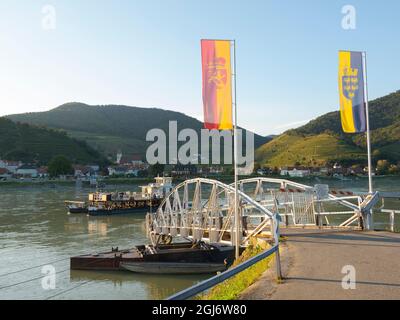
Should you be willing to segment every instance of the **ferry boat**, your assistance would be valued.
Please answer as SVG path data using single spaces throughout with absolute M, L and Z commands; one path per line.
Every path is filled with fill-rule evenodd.
M 124 192 L 104 192 L 100 191 L 88 194 L 88 204 L 74 201 L 66 201 L 69 213 L 86 213 L 91 216 L 109 215 L 133 213 L 145 213 L 153 208 L 157 208 L 159 206 L 166 195 L 172 191 L 172 177 L 156 177 L 155 182 L 141 187 L 141 192 L 132 192 L 128 191 Z
M 77 213 L 88 213 L 88 209 L 85 202 L 83 201 L 65 201 L 65 203 L 68 209 L 68 213 L 74 214 Z

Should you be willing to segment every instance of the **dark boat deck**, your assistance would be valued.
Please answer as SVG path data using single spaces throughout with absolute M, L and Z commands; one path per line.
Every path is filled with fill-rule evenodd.
M 79 256 L 71 257 L 70 262 L 71 269 L 82 270 L 123 270 L 120 266 L 120 262 L 138 261 L 142 260 L 143 256 L 140 251 L 136 247 L 131 249 L 118 251 L 114 251 L 95 254 L 88 254 Z
M 70 262 L 70 268 L 73 270 L 125 270 L 119 264 L 129 262 L 187 262 L 198 263 L 203 262 L 226 263 L 230 264 L 233 260 L 234 254 L 234 248 L 230 246 L 212 247 L 208 249 L 193 246 L 193 244 L 181 243 L 183 244 L 163 245 L 156 248 L 149 246 L 140 246 L 125 250 L 121 250 L 115 249 L 109 252 L 89 254 L 71 257 Z

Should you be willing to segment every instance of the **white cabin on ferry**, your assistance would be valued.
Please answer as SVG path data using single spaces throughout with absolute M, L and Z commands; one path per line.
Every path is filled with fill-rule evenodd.
M 152 197 L 162 198 L 169 194 L 172 190 L 173 188 L 172 181 L 172 177 L 156 177 L 155 179 L 155 183 L 149 183 L 149 184 L 145 186 L 141 186 L 142 192 L 142 196 L 146 198 L 154 198 Z

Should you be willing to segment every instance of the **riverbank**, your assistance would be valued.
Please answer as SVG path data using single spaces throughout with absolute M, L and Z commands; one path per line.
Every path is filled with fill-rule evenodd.
M 53 179 L 49 179 L 45 180 L 12 180 L 0 181 L 0 186 L 4 185 L 7 186 L 26 186 L 39 185 L 43 186 L 50 185 L 73 185 L 80 182 L 77 180 Z M 153 182 L 154 179 L 150 178 L 133 177 L 135 178 L 109 178 L 98 180 L 100 183 L 111 184 L 131 184 L 146 183 Z M 88 181 L 81 181 L 82 184 L 88 185 L 91 183 Z
M 318 183 L 325 183 L 334 186 L 339 184 L 342 187 L 350 183 L 357 183 L 363 186 L 367 184 L 368 177 L 360 176 L 349 177 L 345 180 L 338 179 L 330 176 L 317 176 L 295 177 L 286 177 L 278 175 L 265 176 L 252 175 L 248 176 L 240 176 L 239 179 L 244 179 L 258 177 L 286 179 L 295 182 L 312 185 Z M 21 180 L 14 179 L 10 180 L 0 180 L 0 186 L 7 185 L 13 186 L 38 185 L 71 185 L 76 184 L 79 180 L 71 179 L 73 180 L 57 179 L 27 179 Z M 106 184 L 122 185 L 127 184 L 146 184 L 153 181 L 154 177 L 134 177 L 124 178 L 102 177 L 97 181 Z M 220 181 L 227 184 L 233 183 L 233 176 L 229 175 L 213 175 L 209 176 L 201 176 L 201 177 Z M 378 183 L 383 180 L 396 180 L 400 181 L 400 176 L 396 175 L 387 175 L 385 176 L 378 176 L 374 177 Z M 187 179 L 194 179 L 197 177 L 173 177 L 174 184 L 177 184 L 186 180 Z M 82 181 L 83 184 L 89 184 L 89 181 Z

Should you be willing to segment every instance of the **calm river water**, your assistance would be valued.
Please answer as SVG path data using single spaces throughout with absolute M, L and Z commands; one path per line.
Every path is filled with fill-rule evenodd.
M 69 270 L 69 256 L 102 251 L 109 251 L 112 247 L 127 248 L 148 242 L 145 235 L 144 215 L 133 214 L 108 217 L 89 217 L 85 215 L 68 215 L 63 200 L 85 200 L 88 192 L 94 191 L 87 186 L 69 185 L 4 185 L 0 186 L 1 195 L 0 200 L 0 299 L 162 299 L 203 279 L 208 276 L 165 276 L 143 275 L 126 272 L 93 272 Z M 329 181 L 330 186 L 347 190 L 362 191 L 367 190 L 367 179 L 361 179 L 350 181 Z M 51 290 L 42 289 L 43 265 L 52 265 L 56 272 L 56 288 Z M 400 191 L 400 178 L 377 178 L 374 185 L 377 189 L 389 191 Z M 126 185 L 112 186 L 108 185 L 106 190 L 137 190 L 138 185 Z M 302 180 L 304 184 L 328 183 L 319 179 Z

